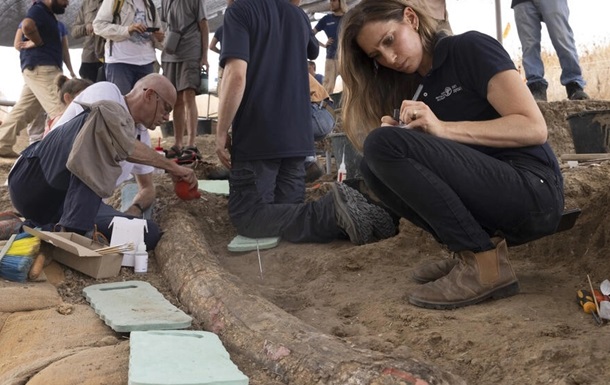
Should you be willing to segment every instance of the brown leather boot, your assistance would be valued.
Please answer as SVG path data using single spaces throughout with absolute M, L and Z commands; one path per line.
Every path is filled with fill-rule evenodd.
M 414 281 L 418 283 L 423 284 L 434 281 L 445 276 L 450 273 L 453 268 L 459 263 L 459 259 L 455 256 L 454 257 L 436 261 L 429 262 L 419 266 L 414 269 L 411 276 Z
M 514 295 L 519 292 L 519 284 L 508 258 L 508 252 L 505 240 L 493 239 L 496 244 L 495 249 L 477 253 L 466 251 L 458 253 L 459 263 L 445 276 L 432 282 L 427 283 L 419 287 L 409 295 L 409 302 L 417 306 L 436 309 L 451 309 L 475 304 L 490 298 L 497 299 Z

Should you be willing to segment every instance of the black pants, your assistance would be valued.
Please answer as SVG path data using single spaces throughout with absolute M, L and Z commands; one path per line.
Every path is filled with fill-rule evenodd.
M 268 193 L 273 190 L 277 196 L 279 191 L 272 185 L 278 184 L 278 179 L 269 177 L 271 165 L 268 161 L 264 168 L 248 162 L 234 162 L 230 175 L 229 215 L 239 234 L 245 236 L 253 238 L 280 236 L 284 239 L 294 243 L 307 242 L 329 242 L 339 237 L 341 233 L 336 223 L 334 205 L 332 196 L 328 194 L 316 201 L 305 203 L 285 203 L 294 200 L 276 196 L 272 203 Z M 260 179 L 255 169 L 265 169 L 265 177 Z M 303 157 L 298 163 L 301 168 L 301 179 L 304 180 Z M 265 186 L 256 186 L 262 182 Z M 295 189 L 284 188 L 286 191 Z M 264 198 L 261 192 L 266 192 Z M 299 170 L 293 170 L 298 174 Z
M 112 230 L 109 226 L 115 216 L 130 218 L 136 217 L 121 212 L 102 202 L 101 198 L 97 195 L 79 179 L 72 174 L 67 189 L 55 189 L 46 182 L 44 172 L 39 158 L 30 158 L 22 157 L 18 161 L 9 176 L 9 191 L 12 202 L 17 211 L 27 219 L 29 225 L 43 228 L 43 230 L 53 230 L 58 225 L 82 235 L 93 229 L 95 225 L 110 241 Z M 147 231 L 144 238 L 148 250 L 154 249 L 161 236 L 161 232 L 157 224 L 147 219 Z
M 61 189 L 54 188 L 46 181 L 43 166 L 37 157 L 30 158 L 21 157 L 16 163 L 9 176 L 9 191 L 12 203 L 19 213 L 34 224 L 46 230 L 57 224 L 71 231 L 82 234 L 94 228 L 94 221 L 101 203 L 101 198 L 79 179 L 72 174 L 69 178 L 68 185 Z
M 381 127 L 370 133 L 364 144 L 364 158 L 360 167 L 365 181 L 371 190 L 396 214 L 403 217 L 432 234 L 435 238 L 455 252 L 466 250 L 478 252 L 494 248 L 490 237 L 499 232 L 513 245 L 524 243 L 554 232 L 563 212 L 563 188 L 561 179 L 557 177 L 551 168 L 531 158 L 516 159 L 501 161 L 465 145 L 412 130 L 396 127 Z
M 79 70 L 79 74 L 81 78 L 90 80 L 94 83 L 98 81 L 98 73 L 99 69 L 104 65 L 100 61 L 91 63 L 82 62 Z

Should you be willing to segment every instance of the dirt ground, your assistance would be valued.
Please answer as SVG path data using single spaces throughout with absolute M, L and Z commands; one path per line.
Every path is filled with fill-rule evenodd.
M 610 377 L 610 325 L 599 326 L 576 304 L 576 290 L 587 287 L 588 274 L 596 287 L 605 279 L 610 279 L 610 260 L 607 253 L 610 243 L 610 226 L 607 221 L 610 199 L 610 162 L 581 163 L 572 169 L 562 162 L 567 208 L 580 208 L 582 212 L 574 228 L 509 250 L 510 257 L 521 285 L 521 293 L 513 297 L 450 311 L 423 310 L 407 303 L 406 296 L 416 285 L 409 277 L 412 269 L 423 262 L 450 255 L 432 237 L 403 220 L 398 236 L 376 243 L 358 247 L 341 240 L 326 244 L 291 244 L 283 240 L 278 247 L 260 252 L 260 263 L 256 252 L 238 254 L 227 252 L 227 245 L 236 234 L 228 219 L 225 197 L 205 193 L 199 202 L 179 202 L 172 192 L 170 182 L 163 176 L 157 178 L 158 188 L 157 213 L 162 228 L 168 215 L 197 217 L 203 231 L 187 228 L 172 240 L 178 250 L 193 237 L 203 237 L 222 265 L 248 293 L 263 297 L 285 311 L 356 349 L 368 349 L 396 357 L 423 359 L 461 377 L 469 384 L 537 384 L 588 385 L 607 384 Z M 181 306 L 155 262 L 154 253 L 149 261 L 149 274 L 134 276 L 130 268 L 123 268 L 118 278 L 96 281 L 68 268 L 64 268 L 65 280 L 57 288 L 65 302 L 83 304 L 82 288 L 90 284 L 117 280 L 144 279 L 155 285 L 174 305 Z M 610 109 L 610 101 L 540 103 L 549 127 L 549 140 L 557 155 L 575 152 L 565 116 L 578 111 Z M 277 385 L 285 383 L 276 375 L 237 353 L 231 352 L 233 359 L 254 385 Z M 206 163 L 198 168 L 201 176 L 217 161 L 212 149 L 213 138 L 207 134 L 198 140 Z M 326 175 L 321 181 L 308 187 L 308 198 L 314 198 L 326 191 L 333 175 Z M 12 208 L 4 186 L 0 191 L 0 211 Z M 5 176 L 12 163 L 0 159 L 0 175 Z M 206 327 L 196 320 L 193 328 Z M 172 144 L 164 139 L 166 148 Z

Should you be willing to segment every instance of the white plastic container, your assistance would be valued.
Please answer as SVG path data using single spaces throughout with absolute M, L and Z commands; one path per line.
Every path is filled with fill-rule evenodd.
M 146 246 L 144 242 L 142 242 L 138 245 L 134 255 L 134 273 L 146 273 L 148 266 L 148 253 L 146 250 Z
M 123 253 L 123 257 L 121 266 L 124 266 L 133 267 L 135 263 L 135 252 L 133 251 L 128 251 Z

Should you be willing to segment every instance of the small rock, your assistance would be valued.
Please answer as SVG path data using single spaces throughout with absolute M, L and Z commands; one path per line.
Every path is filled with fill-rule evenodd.
M 74 308 L 73 304 L 63 303 L 57 307 L 57 312 L 63 315 L 68 315 L 72 313 Z

